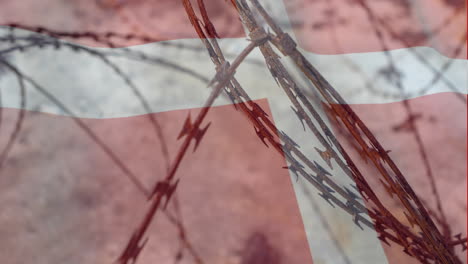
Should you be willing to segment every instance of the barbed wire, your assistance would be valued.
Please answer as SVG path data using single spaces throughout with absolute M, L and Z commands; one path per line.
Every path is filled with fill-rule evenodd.
M 216 99 L 222 94 L 230 99 L 234 105 L 252 124 L 258 137 L 267 147 L 271 147 L 286 159 L 290 171 L 308 181 L 331 206 L 337 206 L 352 216 L 354 224 L 361 228 L 361 224 L 377 231 L 380 241 L 401 246 L 404 252 L 423 263 L 462 263 L 454 253 L 454 246 L 461 246 L 466 250 L 466 239 L 458 235 L 453 240 L 448 236 L 451 232 L 444 229 L 444 234 L 440 233 L 433 221 L 430 214 L 388 154 L 367 127 L 336 91 L 304 56 L 290 36 L 282 29 L 257 0 L 231 0 L 231 4 L 236 8 L 247 31 L 250 42 L 230 65 L 218 43 L 216 30 L 209 18 L 203 0 L 196 0 L 202 18 L 197 15 L 189 0 L 183 0 L 186 13 L 215 66 L 216 74 L 210 81 L 199 73 L 155 56 L 129 50 L 125 53 L 113 52 L 97 52 L 82 46 L 35 36 L 19 37 L 12 34 L 0 38 L 0 42 L 10 42 L 16 45 L 0 51 L 0 56 L 33 48 L 52 47 L 66 47 L 78 52 L 82 51 L 104 62 L 133 92 L 145 110 L 150 114 L 151 108 L 130 78 L 107 56 L 122 56 L 162 65 L 181 72 L 208 84 L 212 92 L 193 123 L 188 115 L 179 138 L 185 138 L 174 159 L 170 162 L 167 147 L 164 147 L 164 137 L 156 120 L 150 119 L 162 144 L 161 150 L 168 166 L 168 172 L 164 180 L 156 182 L 152 189 L 147 189 L 116 155 L 78 118 L 74 118 L 78 126 L 87 132 L 150 201 L 150 207 L 139 225 L 135 230 L 116 262 L 120 264 L 135 263 L 148 239 L 145 235 L 157 212 L 162 210 L 178 230 L 182 243 L 198 263 L 205 263 L 188 240 L 176 205 L 176 217 L 165 210 L 174 198 L 180 178 L 176 180 L 176 173 L 192 141 L 196 151 L 211 123 L 201 128 L 207 114 Z M 288 97 L 292 109 L 304 127 L 310 130 L 322 146 L 314 146 L 318 154 L 328 166 L 329 170 L 307 156 L 290 136 L 278 129 L 263 109 L 253 101 L 235 78 L 235 71 L 254 49 L 260 50 L 271 76 Z M 295 82 L 277 51 L 292 61 L 303 74 L 316 94 L 320 95 L 324 103 L 322 107 L 331 119 L 350 135 L 349 139 L 355 144 L 365 159 L 370 161 L 380 174 L 380 179 L 390 196 L 395 196 L 404 207 L 406 218 L 415 227 L 410 228 L 397 219 L 383 204 L 368 182 L 368 176 L 362 173 L 319 113 L 320 106 L 313 106 L 305 88 Z M 111 39 L 125 40 L 136 39 L 147 42 L 154 42 L 158 39 L 130 34 L 79 32 L 74 33 L 54 31 L 40 27 L 28 27 L 9 23 L 9 27 L 19 27 L 56 38 L 89 39 L 113 47 L 117 46 Z M 74 113 L 44 88 L 2 57 L 0 63 L 17 76 L 20 88 L 20 104 L 23 110 L 26 102 L 25 82 L 34 87 L 70 116 L 75 117 Z M 416 52 L 415 57 L 434 72 L 432 83 L 442 79 L 448 87 L 454 86 L 442 74 L 451 65 L 447 62 L 439 71 Z M 0 164 L 6 157 L 21 127 L 25 115 L 21 111 L 9 140 L 0 157 Z M 341 170 L 355 183 L 351 188 L 340 186 L 333 177 L 332 171 Z M 409 106 L 405 104 L 412 129 L 418 139 L 418 133 L 411 119 L 414 115 Z M 392 30 L 378 18 L 373 18 L 377 24 L 392 34 Z M 268 31 L 260 25 L 255 14 L 259 14 L 268 26 Z M 372 10 L 366 6 L 365 1 L 359 0 L 363 6 L 372 17 Z M 446 223 L 446 218 L 435 215 L 437 222 Z M 338 164 L 338 168 L 332 168 L 332 160 Z M 429 164 L 426 159 L 425 165 L 431 175 Z M 457 48 L 453 54 L 458 54 L 462 48 Z M 440 202 L 436 208 L 442 213 Z M 19 45 L 18 40 L 28 43 Z M 175 46 L 179 48 L 188 48 L 182 45 Z M 421 140 L 417 140 L 419 145 L 423 147 Z

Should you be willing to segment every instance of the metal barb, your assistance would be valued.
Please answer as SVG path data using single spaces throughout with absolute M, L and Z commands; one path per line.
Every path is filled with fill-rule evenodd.
M 304 121 L 305 119 L 300 113 L 297 109 L 296 111 L 292 105 L 291 108 L 296 115 L 299 119 L 303 127 L 304 131 L 306 130 L 305 127 Z
M 193 140 L 195 140 L 195 143 L 193 151 L 194 152 L 196 151 L 202 139 L 206 133 L 211 124 L 211 122 L 210 122 L 203 128 L 197 128 L 197 131 L 194 133 Z M 194 126 L 191 120 L 190 113 L 189 113 L 183 126 L 183 127 L 178 136 L 177 139 L 179 139 L 190 134 L 194 128 Z
M 322 151 L 316 147 L 313 148 L 319 153 L 319 154 L 322 158 L 333 171 L 333 167 L 331 162 L 332 156 L 329 150 Z
M 138 237 L 136 233 L 133 233 L 132 237 L 131 237 L 130 241 L 125 249 L 119 257 L 116 263 L 122 264 L 126 264 L 130 263 L 135 264 L 142 250 L 148 241 L 148 238 L 145 239 L 141 245 L 142 246 L 138 245 Z

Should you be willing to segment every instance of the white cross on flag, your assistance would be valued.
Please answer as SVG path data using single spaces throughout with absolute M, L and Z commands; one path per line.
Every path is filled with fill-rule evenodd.
M 0 221 L 0 257 L 5 264 L 143 263 L 304 264 L 422 263 L 407 241 L 387 241 L 372 223 L 366 213 L 349 213 L 304 177 L 299 166 L 288 159 L 288 149 L 279 154 L 263 131 L 252 125 L 264 118 L 277 129 L 274 136 L 286 135 L 315 167 L 322 169 L 337 186 L 372 210 L 353 180 L 349 178 L 311 129 L 317 121 L 308 123 L 281 85 L 257 46 L 240 64 L 233 75 L 248 95 L 255 118 L 250 119 L 241 111 L 242 105 L 223 89 L 202 121 L 197 123 L 209 97 L 220 83 L 222 66 L 215 64 L 186 13 L 192 9 L 209 40 L 215 38 L 226 59 L 232 64 L 245 48 L 255 42 L 234 4 L 248 3 L 257 22 L 269 35 L 274 33 L 251 0 L 93 0 L 71 1 L 49 0 L 2 0 L 0 4 Z M 467 263 L 464 238 L 467 232 L 466 204 L 467 194 L 466 172 L 467 84 L 466 3 L 458 0 L 260 0 L 274 22 L 297 43 L 297 48 L 352 108 L 387 151 L 420 199 L 460 263 Z M 324 99 L 289 57 L 274 48 L 281 61 L 333 133 L 377 193 L 385 188 L 391 196 L 381 200 L 397 220 L 412 226 L 403 204 L 391 198 L 397 195 L 375 176 L 378 172 L 330 113 Z M 216 30 L 215 35 L 206 19 L 206 14 Z M 148 218 L 156 202 L 155 214 Z

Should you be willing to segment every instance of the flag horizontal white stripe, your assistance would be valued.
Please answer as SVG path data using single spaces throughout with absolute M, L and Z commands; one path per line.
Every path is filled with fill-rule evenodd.
M 324 76 L 350 104 L 361 104 L 389 103 L 436 93 L 449 92 L 467 93 L 467 79 L 468 61 L 448 58 L 431 48 L 423 47 L 394 50 L 389 52 L 401 77 L 403 87 L 406 95 L 402 95 L 398 87 L 383 74 L 388 67 L 388 60 L 383 52 L 331 55 L 307 54 L 310 60 Z M 23 52 L 13 51 L 4 55 L 27 75 L 35 80 L 58 98 L 79 117 L 98 118 L 124 117 L 149 113 L 141 105 L 140 100 L 136 97 L 123 78 L 116 74 L 114 70 L 97 57 L 82 51 L 78 53 L 66 47 L 56 50 L 49 44 L 40 50 L 36 48 L 27 49 Z M 197 73 L 207 79 L 211 79 L 215 72 L 208 56 L 202 47 L 197 51 L 166 47 L 156 42 L 124 49 L 88 48 L 92 52 L 101 52 L 131 80 L 139 91 L 151 104 L 151 112 L 157 112 L 202 106 L 210 91 L 204 82 L 197 78 L 164 65 L 155 65 L 133 59 L 143 53 L 151 57 L 163 59 Z M 236 73 L 236 77 L 254 99 L 267 97 L 277 103 L 275 107 L 287 109 L 289 105 L 287 101 L 283 102 L 283 94 L 271 78 L 264 65 L 261 55 L 255 51 Z M 18 85 L 14 75 L 7 74 L 4 69 L 0 79 L 2 87 L 2 107 L 19 108 Z M 27 109 L 59 114 L 66 114 L 42 96 L 29 88 Z M 239 39 L 226 39 L 221 42 L 224 49 L 234 54 L 247 45 L 247 41 Z M 425 58 L 433 69 L 440 70 L 447 63 L 451 64 L 443 73 L 440 78 L 430 69 L 419 61 L 415 53 Z M 184 46 L 200 46 L 199 40 L 189 39 L 170 42 Z M 229 104 L 225 98 L 217 100 L 217 104 Z

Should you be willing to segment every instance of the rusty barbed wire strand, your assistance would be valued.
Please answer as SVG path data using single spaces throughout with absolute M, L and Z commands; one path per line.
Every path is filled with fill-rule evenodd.
M 272 43 L 286 55 L 290 57 L 295 63 L 308 77 L 330 105 L 332 109 L 363 148 L 363 152 L 369 157 L 387 182 L 394 188 L 393 190 L 412 216 L 414 221 L 421 227 L 425 240 L 429 241 L 429 246 L 438 253 L 436 256 L 442 263 L 456 263 L 455 258 L 449 251 L 445 241 L 440 234 L 421 203 L 399 170 L 382 147 L 368 129 L 344 101 L 341 97 L 302 55 L 296 48 L 291 40 L 274 22 L 257 0 L 250 1 L 271 28 L 279 37 L 272 40 Z M 378 159 L 385 161 L 395 175 L 396 179 L 399 184 L 395 183 L 389 173 Z M 367 144 L 356 131 L 358 127 L 370 142 L 370 148 Z M 410 247 L 407 241 L 402 239 L 402 243 L 406 244 L 405 249 L 411 254 L 415 248 Z M 415 255 L 422 261 L 426 261 L 426 257 Z
M 347 206 L 349 202 L 350 203 L 352 203 L 350 202 L 354 200 L 352 200 L 348 198 L 348 199 Z M 334 190 L 336 188 L 333 183 L 332 185 Z M 301 116 L 301 119 L 303 119 L 307 120 L 309 118 L 302 118 Z M 349 156 L 348 158 L 348 164 L 349 162 Z M 369 189 L 368 185 L 366 189 Z M 338 161 L 339 161 L 339 159 L 335 159 Z M 343 170 L 346 171 L 346 168 Z M 371 195 L 375 196 L 374 194 Z M 316 118 L 315 115 L 314 118 Z M 382 204 L 381 207 L 383 207 Z M 345 152 L 344 154 L 346 155 Z M 356 168 L 355 171 L 357 170 Z M 328 196 L 327 199 L 329 198 Z M 327 183 L 329 183 L 328 181 Z M 357 225 L 357 222 L 356 223 Z
M 116 262 L 120 264 L 135 263 L 142 249 L 148 240 L 148 237 L 142 242 L 145 233 L 152 221 L 161 204 L 164 197 L 166 198 L 165 204 L 162 208 L 166 207 L 172 195 L 176 189 L 179 180 L 173 180 L 181 162 L 185 155 L 192 140 L 196 140 L 196 146 L 197 146 L 210 124 L 209 124 L 202 130 L 199 128 L 214 101 L 218 97 L 226 83 L 229 82 L 236 69 L 240 64 L 255 47 L 253 44 L 249 44 L 234 61 L 231 65 L 225 61 L 222 67 L 218 68 L 218 72 L 209 84 L 209 86 L 214 85 L 213 90 L 202 108 L 193 124 L 191 122 L 189 117 L 185 122 L 190 126 L 183 126 L 188 130 L 182 130 L 181 134 L 185 139 L 176 156 L 167 175 L 163 181 L 158 181 L 150 194 L 150 198 L 151 204 L 143 219 L 136 229 Z
M 441 226 L 444 238 L 446 239 L 450 239 L 452 231 L 447 221 L 447 217 L 442 206 L 442 203 L 440 195 L 436 186 L 435 179 L 432 168 L 431 168 L 426 150 L 418 128 L 415 121 L 421 116 L 414 113 L 408 100 L 403 100 L 402 103 L 407 115 L 407 119 L 400 125 L 393 127 L 393 130 L 397 132 L 405 128 L 413 134 L 417 145 L 419 154 L 422 160 L 432 193 L 434 195 L 437 211 L 441 216 L 436 218 Z M 388 50 L 387 44 L 378 26 L 374 23 L 375 18 L 372 13 L 368 13 L 368 16 L 376 36 L 379 40 L 379 42 L 387 60 L 390 73 L 391 72 L 399 72 L 395 64 L 392 54 Z M 399 74 L 393 74 L 396 80 L 392 82 L 404 97 L 405 90 L 404 85 Z M 450 246 L 452 253 L 454 253 L 454 248 Z M 457 260 L 461 263 L 461 260 Z
M 266 138 L 275 148 L 281 154 L 283 153 L 283 149 L 281 145 L 273 139 L 272 134 L 265 128 L 263 124 L 257 121 L 255 115 L 253 117 L 251 112 L 264 113 L 264 111 L 257 110 L 258 108 L 254 103 L 250 103 L 253 109 L 249 110 L 242 102 L 239 105 L 241 109 L 254 124 L 257 134 L 264 143 L 266 144 L 264 140 Z M 329 188 L 322 185 L 312 180 L 310 176 L 303 171 L 298 169 L 294 167 L 294 169 L 302 174 L 318 188 L 324 192 L 323 197 L 326 197 L 328 199 L 335 199 L 335 202 L 340 205 L 344 209 L 350 211 L 346 206 L 334 197 L 330 198 L 324 194 L 328 193 Z M 240 89 L 235 93 L 234 98 L 235 99 L 234 104 L 237 101 L 241 101 L 240 96 L 244 97 L 246 100 L 251 101 L 247 94 L 242 89 L 236 88 Z M 266 120 L 268 127 L 274 131 L 278 131 L 267 118 L 263 113 L 262 116 L 262 120 Z M 361 220 L 367 225 L 371 226 L 370 222 L 367 222 L 362 216 L 355 214 L 357 216 L 356 221 Z M 286 156 L 287 160 L 294 164 L 297 164 L 297 162 L 289 156 Z M 299 152 L 302 160 L 307 160 L 304 155 Z M 315 170 L 321 172 L 320 170 L 313 165 L 311 165 Z M 309 160 L 309 165 L 312 164 Z M 213 59 L 215 62 L 217 58 Z M 292 148 L 295 149 L 297 155 L 297 149 Z M 225 91 L 228 93 L 230 91 Z

